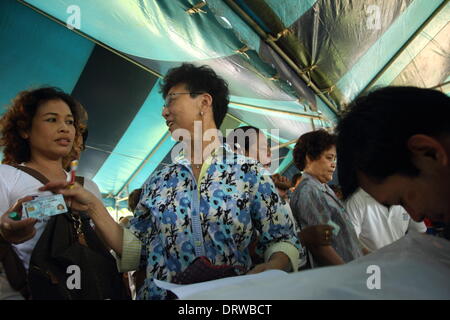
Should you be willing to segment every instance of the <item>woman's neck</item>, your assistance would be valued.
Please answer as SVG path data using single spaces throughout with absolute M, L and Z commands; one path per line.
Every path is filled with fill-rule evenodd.
M 310 169 L 305 168 L 304 171 L 304 173 L 306 173 L 318 180 L 319 182 L 323 184 L 327 182 L 323 182 L 318 174 L 317 174 Z
M 220 138 L 220 133 L 216 127 L 206 125 L 203 129 L 201 136 L 195 134 L 198 132 L 193 132 L 191 136 L 193 139 L 189 141 L 186 146 L 190 149 L 190 159 L 192 164 L 201 165 L 210 155 L 216 148 L 222 144 L 222 140 Z
M 32 157 L 29 161 L 25 163 L 26 166 L 34 169 L 40 172 L 50 180 L 58 180 L 65 179 L 66 175 L 62 165 L 62 159 L 54 160 L 46 159 L 38 157 Z
M 203 163 L 220 144 L 221 144 L 217 136 L 212 142 L 210 141 L 199 141 L 195 143 L 193 142 L 191 143 L 190 150 L 191 151 L 190 156 L 191 163 L 199 165 L 203 164 Z

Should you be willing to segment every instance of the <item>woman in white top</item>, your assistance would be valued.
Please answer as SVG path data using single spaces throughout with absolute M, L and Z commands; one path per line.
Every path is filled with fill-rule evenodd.
M 85 126 L 82 122 L 83 113 L 81 105 L 73 98 L 56 88 L 46 88 L 20 92 L 0 120 L 0 127 L 1 133 L 0 146 L 4 147 L 4 154 L 3 163 L 0 167 L 0 213 L 6 213 L 1 216 L 0 227 L 0 235 L 14 246 L 15 251 L 24 264 L 25 269 L 28 269 L 31 253 L 46 225 L 46 221 L 38 221 L 32 218 L 27 218 L 20 221 L 15 221 L 9 218 L 8 213 L 15 212 L 21 214 L 21 203 L 31 200 L 32 195 L 44 196 L 53 194 L 51 192 L 38 190 L 44 185 L 36 179 L 23 171 L 17 169 L 12 165 L 23 165 L 36 170 L 51 181 L 65 181 L 68 173 L 64 170 L 71 160 L 78 158 L 81 150 L 82 142 L 82 134 Z M 0 299 L 9 299 L 20 298 L 20 294 L 11 289 L 6 281 L 0 281 Z M 101 197 L 97 186 L 91 180 L 86 180 L 86 189 Z M 4 272 L 0 277 L 5 278 Z

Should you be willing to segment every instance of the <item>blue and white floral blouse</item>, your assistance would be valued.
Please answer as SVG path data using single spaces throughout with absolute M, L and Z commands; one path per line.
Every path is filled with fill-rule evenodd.
M 251 270 L 252 264 L 248 248 L 252 240 L 252 234 L 259 231 L 259 239 L 256 252 L 267 261 L 271 254 L 278 251 L 287 253 L 295 271 L 298 266 L 299 256 L 303 251 L 296 235 L 293 224 L 286 211 L 282 209 L 281 200 L 269 175 L 263 174 L 265 170 L 259 162 L 231 152 L 229 146 L 225 145 L 215 150 L 203 166 L 198 185 L 192 172 L 190 162 L 185 158 L 180 159 L 151 175 L 144 185 L 140 201 L 135 212 L 135 218 L 131 221 L 130 230 L 141 242 L 140 268 L 146 268 L 147 277 L 138 294 L 138 299 L 165 299 L 166 292 L 155 285 L 153 278 L 170 282 L 174 275 L 184 270 L 196 257 L 194 245 L 191 215 L 199 214 L 204 242 L 205 255 L 216 265 L 228 264 L 242 266 L 247 270 Z M 224 153 L 218 151 L 226 149 Z

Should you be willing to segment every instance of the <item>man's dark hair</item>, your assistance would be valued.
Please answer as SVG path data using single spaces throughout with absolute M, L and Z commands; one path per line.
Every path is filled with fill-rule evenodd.
M 229 96 L 228 84 L 209 67 L 204 65 L 199 67 L 185 63 L 179 67 L 170 69 L 164 78 L 161 84 L 160 91 L 165 99 L 171 88 L 181 83 L 185 84 L 188 91 L 191 92 L 191 97 L 195 97 L 199 93 L 207 93 L 211 95 L 213 99 L 212 107 L 213 109 L 214 120 L 217 128 L 219 128 L 223 121 L 228 110 Z
M 410 153 L 407 147 L 407 141 L 412 135 L 423 134 L 438 138 L 443 135 L 450 133 L 450 98 L 444 94 L 438 91 L 413 87 L 386 87 L 372 92 L 355 100 L 350 104 L 347 112 L 339 122 L 337 129 L 337 153 L 338 161 L 337 165 L 339 182 L 342 188 L 344 198 L 348 198 L 358 187 L 357 172 L 362 172 L 380 182 L 391 175 L 398 174 L 408 176 L 417 176 L 420 172 L 412 162 Z
M 324 151 L 326 151 L 332 147 L 336 144 L 336 136 L 322 129 L 310 132 L 304 134 L 300 136 L 294 148 L 293 154 L 294 158 L 294 162 L 297 168 L 301 171 L 305 170 L 306 164 L 306 156 L 308 156 L 313 160 L 318 160 Z
M 259 135 L 261 131 L 260 129 L 252 126 L 244 126 L 236 128 L 228 134 L 227 138 L 227 142 L 231 144 L 234 149 L 240 149 L 247 153 L 249 152 L 251 144 L 251 142 L 254 142 L 259 143 L 258 138 L 259 140 Z M 245 136 L 244 137 L 244 143 L 243 145 L 239 144 L 239 142 L 243 143 L 242 142 L 240 138 L 237 134 L 241 131 Z M 254 133 L 256 137 L 250 137 L 252 136 L 248 134 L 251 134 Z

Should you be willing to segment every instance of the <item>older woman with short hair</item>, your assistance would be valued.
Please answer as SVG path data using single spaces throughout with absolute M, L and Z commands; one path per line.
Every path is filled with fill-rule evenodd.
M 327 237 L 331 238 L 331 244 L 310 246 L 309 249 L 313 259 L 312 264 L 316 266 L 336 265 L 343 264 L 362 256 L 362 252 L 352 226 L 348 221 L 344 206 L 327 183 L 331 181 L 336 167 L 336 137 L 323 129 L 303 134 L 298 140 L 294 149 L 294 161 L 298 169 L 303 172 L 303 179 L 295 191 L 291 199 L 291 208 L 299 224 L 303 226 L 309 226 L 327 224 L 333 227 L 332 235 L 327 231 Z

